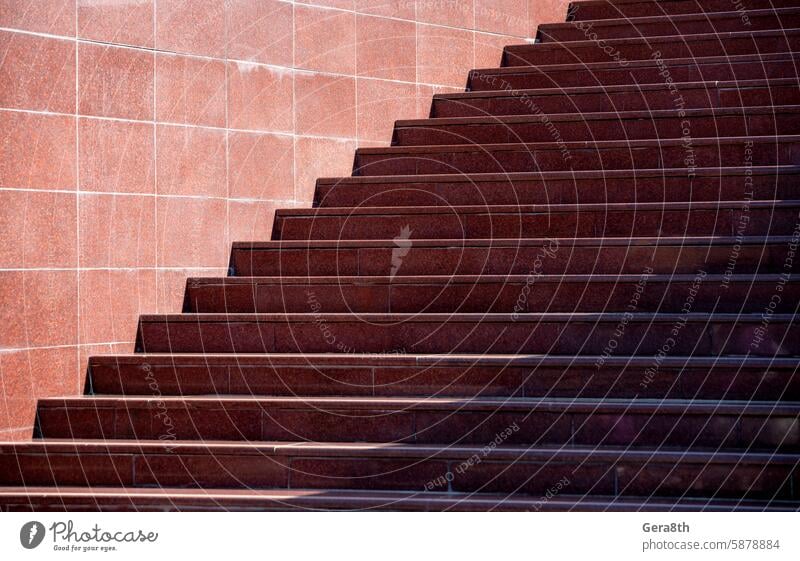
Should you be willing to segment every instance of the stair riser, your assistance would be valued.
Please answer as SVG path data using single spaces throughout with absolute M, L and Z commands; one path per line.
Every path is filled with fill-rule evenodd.
M 494 205 L 605 203 L 631 202 L 724 201 L 743 200 L 746 196 L 756 200 L 773 200 L 790 199 L 796 196 L 796 186 L 800 177 L 787 173 L 780 175 L 752 175 L 748 179 L 743 175 L 697 176 L 689 181 L 684 174 L 679 177 L 609 177 L 602 174 L 592 178 L 530 179 L 522 180 L 506 178 L 493 181 L 432 181 L 385 182 L 379 179 L 362 183 L 351 183 L 344 179 L 338 183 L 317 183 L 315 201 L 316 207 L 359 207 Z
M 687 14 L 710 14 L 716 12 L 727 12 L 736 10 L 736 4 L 728 0 L 704 0 L 700 2 L 693 0 L 675 0 L 654 2 L 650 0 L 644 0 L 637 2 L 616 3 L 612 2 L 575 2 L 570 5 L 569 18 L 575 21 L 603 19 L 613 19 Z M 788 8 L 800 6 L 799 0 L 749 0 L 745 6 L 747 10 L 753 10 L 777 8 Z
M 683 411 L 664 413 L 655 410 L 621 412 L 598 406 L 594 412 L 552 408 L 526 411 L 508 411 L 501 408 L 484 411 L 468 411 L 457 408 L 437 410 L 348 408 L 344 406 L 295 406 L 285 407 L 244 403 L 188 406 L 184 403 L 136 404 L 120 402 L 119 406 L 97 407 L 76 404 L 63 407 L 40 405 L 37 414 L 37 429 L 43 438 L 113 439 L 159 440 L 167 433 L 178 440 L 349 442 L 402 442 L 412 444 L 486 444 L 511 427 L 503 444 L 526 446 L 607 446 L 709 448 L 794 451 L 800 448 L 800 422 L 795 415 L 748 415 L 744 410 L 725 413 Z
M 470 74 L 468 85 L 470 91 L 518 90 L 540 88 L 559 88 L 606 85 L 665 84 L 665 78 L 656 64 L 645 66 L 622 66 L 618 65 L 602 68 L 520 68 L 518 72 L 497 72 L 490 70 L 475 70 Z M 693 59 L 687 59 L 679 62 L 667 61 L 670 77 L 676 82 L 757 80 L 787 78 L 797 79 L 797 71 L 791 57 L 780 60 L 717 61 L 713 62 Z
M 396 125 L 392 144 L 398 146 L 410 146 L 539 142 L 552 142 L 556 133 L 564 142 L 584 141 L 588 142 L 620 140 L 671 139 L 687 137 L 764 136 L 797 134 L 800 130 L 800 112 L 782 112 L 777 108 L 774 114 L 748 115 L 665 117 L 646 117 L 629 119 L 619 119 L 555 121 L 542 117 L 533 122 L 521 123 L 491 121 L 486 123 L 454 124 L 440 124 L 432 119 L 425 124 L 410 126 Z
M 322 313 L 460 313 L 565 312 L 625 312 L 630 304 L 632 294 L 637 294 L 637 310 L 651 312 L 680 312 L 693 282 L 682 281 L 655 281 L 642 276 L 642 282 L 542 282 L 531 276 L 529 285 L 520 281 L 496 283 L 427 283 L 422 280 L 379 285 L 330 284 L 326 285 L 264 283 L 228 286 L 203 284 L 189 287 L 186 313 L 310 313 L 318 306 Z M 766 282 L 706 282 L 697 290 L 700 297 L 694 311 L 740 313 L 761 312 L 768 306 L 775 291 L 776 280 Z M 777 312 L 792 313 L 800 299 L 800 284 L 785 284 L 781 302 L 775 307 Z M 314 306 L 308 301 L 313 294 Z
M 288 488 L 316 489 L 364 489 L 445 491 L 449 490 L 515 493 L 542 496 L 566 476 L 570 493 L 583 494 L 657 497 L 694 497 L 701 496 L 794 499 L 792 488 L 798 488 L 798 475 L 792 466 L 757 464 L 666 462 L 639 460 L 571 462 L 546 461 L 538 462 L 493 460 L 490 453 L 477 464 L 458 470 L 470 457 L 448 459 L 428 458 L 322 458 L 318 457 L 220 454 L 197 455 L 165 452 L 161 454 L 120 455 L 115 457 L 98 454 L 4 454 L 0 459 L 0 482 L 5 485 L 48 486 L 93 485 L 142 487 Z M 444 478 L 444 486 L 436 486 Z
M 580 43 L 567 43 L 555 48 L 542 45 L 524 45 L 507 47 L 503 56 L 503 67 L 585 63 L 619 62 L 624 68 L 627 62 L 640 60 L 701 57 L 754 55 L 761 54 L 790 53 L 800 51 L 800 36 L 779 33 L 769 35 L 750 37 L 711 36 L 700 40 L 687 41 L 685 37 L 676 37 L 669 41 L 651 40 L 618 43 L 610 41 L 599 44 L 584 41 Z
M 709 34 L 731 32 L 773 30 L 800 28 L 800 14 L 793 11 L 780 13 L 770 12 L 764 13 L 749 13 L 747 20 L 750 25 L 745 25 L 740 14 L 685 20 L 678 19 L 646 22 L 626 21 L 614 24 L 598 22 L 576 24 L 576 23 L 540 26 L 537 37 L 540 42 L 545 43 L 575 41 L 584 41 L 588 38 L 611 39 L 638 37 L 648 37 Z M 728 10 L 734 11 L 734 3 L 729 3 Z
M 797 401 L 800 397 L 800 371 L 782 368 L 714 367 L 673 367 L 663 364 L 654 375 L 647 375 L 648 364 L 630 363 L 627 367 L 607 363 L 584 366 L 453 366 L 440 365 L 411 367 L 374 366 L 355 363 L 336 367 L 310 364 L 306 366 L 181 365 L 180 357 L 175 357 L 173 364 L 148 364 L 147 369 L 131 364 L 92 364 L 90 372 L 92 386 L 95 394 L 151 396 L 155 383 L 162 396 L 223 394 L 293 396 L 482 396 L 616 398 L 651 398 Z
M 607 247 L 600 248 L 562 245 L 556 253 L 547 247 L 471 247 L 433 248 L 412 246 L 400 261 L 393 248 L 290 249 L 233 250 L 232 263 L 238 276 L 319 276 L 323 275 L 374 276 L 399 275 L 506 274 L 530 275 L 534 263 L 540 263 L 539 274 L 640 274 L 649 266 L 656 273 L 694 273 L 701 269 L 711 274 L 725 274 L 733 262 L 735 273 L 773 272 L 782 270 L 788 247 L 785 243 L 737 246 L 732 244 L 703 247 L 661 246 L 654 250 L 653 246 Z M 794 265 L 793 270 L 800 270 L 800 265 Z
M 663 168 L 686 169 L 701 167 L 722 167 L 742 165 L 746 158 L 747 145 L 723 140 L 716 144 L 698 144 L 695 140 L 686 144 L 664 145 L 660 147 L 651 145 L 610 147 L 583 147 L 557 143 L 500 147 L 485 147 L 480 150 L 435 150 L 407 153 L 400 148 L 369 152 L 362 150 L 356 152 L 354 175 L 365 176 L 466 173 L 498 173 L 577 170 L 638 170 Z M 800 163 L 800 141 L 779 140 L 778 142 L 755 142 L 752 147 L 751 163 L 756 166 L 771 165 L 792 165 Z
M 653 210 L 558 212 L 536 214 L 490 213 L 457 214 L 451 211 L 440 214 L 360 215 L 340 216 L 297 217 L 277 216 L 274 225 L 273 240 L 341 240 L 392 239 L 407 227 L 411 229 L 408 239 L 479 239 L 557 237 L 632 237 L 704 235 L 735 236 L 742 225 L 746 225 L 744 235 L 790 235 L 800 219 L 797 208 L 755 209 L 729 209 L 716 210 Z
M 431 117 L 443 118 L 452 117 L 476 117 L 490 115 L 515 115 L 631 111 L 675 109 L 676 94 L 666 89 L 638 91 L 634 86 L 630 91 L 620 92 L 616 91 L 562 95 L 523 94 L 494 97 L 433 98 Z M 679 87 L 678 91 L 686 109 L 746 107 L 769 105 L 779 106 L 800 104 L 800 89 L 795 85 L 757 86 L 736 88 L 731 86 L 720 88 L 711 85 L 707 87 Z
M 611 342 L 619 355 L 656 354 L 671 338 L 674 322 L 628 324 L 621 339 L 616 333 L 620 320 L 616 318 L 602 321 L 573 319 L 536 322 L 521 320 L 509 323 L 493 322 L 458 322 L 435 319 L 390 325 L 369 323 L 358 317 L 334 322 L 312 314 L 306 321 L 293 320 L 288 324 L 283 320 L 267 321 L 250 320 L 208 321 L 201 318 L 191 322 L 140 320 L 136 351 L 152 353 L 297 353 L 417 353 L 430 354 L 459 353 L 546 353 L 560 355 L 603 354 Z M 753 356 L 788 356 L 800 354 L 800 326 L 774 321 L 757 346 L 759 323 L 717 321 L 712 319 L 706 323 L 690 323 L 679 330 L 680 338 L 670 350 L 676 355 L 740 354 L 747 348 Z

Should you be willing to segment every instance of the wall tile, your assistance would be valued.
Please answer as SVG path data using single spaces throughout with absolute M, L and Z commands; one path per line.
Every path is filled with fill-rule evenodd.
M 230 127 L 238 129 L 289 132 L 293 131 L 293 73 L 289 70 L 283 70 L 249 63 L 231 62 L 228 66 L 228 116 Z
M 275 0 L 230 0 L 230 7 L 227 13 L 227 23 L 228 57 L 232 59 L 265 63 L 290 67 L 293 63 L 293 7 L 292 3 Z
M 80 325 L 80 343 L 84 345 L 108 342 L 134 342 L 139 314 L 156 313 L 156 269 L 126 269 L 114 270 L 100 269 L 98 270 L 84 270 L 79 273 Z
M 156 92 L 156 120 L 163 122 L 171 122 L 221 127 L 225 126 L 226 67 L 223 61 L 213 59 L 164 54 L 156 54 L 155 84 Z
M 479 30 L 492 31 L 504 34 L 522 36 L 526 36 L 528 25 L 528 0 L 475 0 L 475 28 Z
M 5 190 L 0 190 L 0 230 L 3 234 L 3 242 L 0 246 L 0 268 L 69 268 L 77 266 L 77 225 L 76 194 L 69 193 Z
M 474 49 L 474 33 L 470 31 L 418 24 L 417 37 L 417 47 L 418 81 L 422 83 L 459 86 L 463 87 L 466 82 L 466 74 L 472 65 Z
M 128 48 L 81 43 L 79 47 L 79 110 L 81 114 L 144 120 L 153 120 L 153 102 L 154 56 L 152 52 Z
M 345 74 L 355 74 L 355 15 L 349 12 L 296 5 L 295 10 L 295 66 L 299 68 Z
M 225 56 L 225 5 L 227 0 L 156 0 L 156 47 L 161 50 L 171 51 L 218 57 Z
M 329 177 L 348 176 L 352 173 L 354 151 L 357 143 L 352 140 L 298 137 L 295 144 L 296 176 L 295 198 L 302 204 L 306 206 L 312 202 L 317 177 Z
M 347 10 L 353 10 L 355 6 L 355 0 L 297 0 L 296 3 L 299 4 L 312 4 L 318 6 L 322 6 L 342 9 Z
M 311 73 L 297 72 L 295 76 L 296 114 L 296 134 L 355 138 L 356 133 L 356 96 L 355 79 L 351 77 L 342 77 Z
M 111 267 L 155 267 L 155 249 L 154 245 L 155 225 L 155 197 L 143 195 L 83 194 L 79 196 L 79 252 L 80 266 L 88 268 Z
M 158 197 L 157 210 L 157 261 L 159 267 L 227 267 L 229 249 L 224 243 L 220 243 L 226 230 L 226 201 L 218 199 L 188 198 L 181 197 Z
M 229 197 L 233 198 L 289 200 L 293 198 L 294 188 L 294 144 L 292 136 L 241 132 L 231 132 L 228 140 L 229 160 Z
M 198 269 L 197 268 L 157 269 L 157 313 L 180 313 L 182 309 L 187 279 L 191 277 L 222 277 L 227 276 L 227 267 Z
M 155 193 L 154 156 L 154 124 L 91 118 L 80 118 L 79 123 L 79 160 L 80 190 L 85 191 L 129 193 Z
M 473 65 L 474 68 L 492 68 L 499 67 L 501 63 L 503 50 L 505 46 L 522 43 L 522 39 L 506 36 L 475 32 L 475 61 Z
M 400 119 L 412 119 L 417 117 L 416 101 L 417 93 L 417 88 L 415 84 L 409 84 L 363 78 L 359 78 L 357 83 L 358 99 L 358 140 L 374 140 L 387 142 L 391 140 L 394 121 Z
M 0 347 L 21 349 L 30 347 L 68 345 L 74 345 L 77 341 L 77 271 L 27 270 L 29 271 L 0 271 L 0 318 L 3 328 L 0 332 Z
M 529 20 L 527 32 L 528 37 L 535 37 L 537 29 L 539 24 L 548 23 L 563 23 L 566 19 L 569 4 L 572 0 L 527 0 L 528 6 L 528 16 Z
M 171 125 L 157 125 L 157 145 L 158 149 L 156 182 L 158 194 L 226 197 L 226 180 L 225 131 L 198 127 L 190 127 Z
M 229 218 L 229 244 L 238 241 L 269 240 L 271 238 L 274 215 L 277 205 L 269 201 L 231 201 L 228 208 Z
M 114 2 L 91 0 L 77 0 L 78 10 L 78 35 L 82 38 L 112 43 L 145 47 L 154 47 L 154 0 L 129 0 L 122 2 Z
M 357 71 L 358 75 L 413 82 L 416 78 L 416 32 L 415 23 L 377 17 L 359 15 L 357 19 Z
M 5 31 L 0 31 L 0 86 L 0 107 L 49 111 L 64 113 L 75 113 L 75 42 L 71 41 Z
M 0 0 L 0 26 L 10 28 L 66 36 L 75 36 L 75 0 Z
M 6 111 L 0 111 L 0 186 L 22 188 L 60 190 L 73 190 L 77 188 L 76 169 L 76 126 L 74 117 Z

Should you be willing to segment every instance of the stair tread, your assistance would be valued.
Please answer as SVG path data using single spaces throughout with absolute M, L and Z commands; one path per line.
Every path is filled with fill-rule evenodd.
M 629 398 L 494 397 L 430 397 L 294 396 L 212 395 L 208 396 L 80 396 L 41 398 L 39 402 L 43 407 L 70 408 L 91 406 L 99 408 L 147 406 L 155 402 L 186 404 L 187 408 L 192 407 L 231 405 L 242 407 L 308 409 L 325 412 L 326 408 L 373 411 L 379 408 L 381 412 L 421 410 L 428 411 L 488 412 L 492 414 L 502 412 L 530 412 L 534 411 L 671 414 L 689 415 L 702 413 L 737 414 L 744 416 L 754 415 L 800 415 L 800 402 L 768 401 Z
M 483 205 L 418 206 L 377 207 L 366 206 L 354 207 L 294 208 L 276 210 L 276 216 L 298 217 L 416 214 L 520 214 L 524 213 L 551 214 L 562 212 L 626 211 L 677 210 L 702 210 L 754 208 L 791 208 L 800 205 L 800 200 L 781 200 L 686 201 L 654 202 L 557 204 Z
M 54 454 L 63 453 L 116 454 L 155 454 L 164 452 L 218 456 L 231 453 L 258 455 L 301 456 L 409 457 L 464 458 L 484 450 L 484 445 L 452 445 L 389 443 L 384 442 L 366 443 L 353 442 L 261 441 L 168 440 L 43 439 L 26 442 L 0 442 L 0 453 L 8 454 L 33 453 Z M 796 465 L 800 460 L 800 452 L 787 452 L 702 449 L 634 448 L 615 446 L 517 446 L 501 444 L 493 449 L 491 458 L 518 460 L 551 459 L 561 461 L 580 460 L 588 458 L 609 460 L 636 459 L 651 461 L 679 461 L 703 464 L 714 463 L 763 463 Z
M 510 183 L 517 181 L 530 180 L 634 177 L 638 178 L 651 177 L 686 177 L 686 170 L 678 168 L 663 168 L 659 169 L 619 169 L 597 170 L 545 171 L 494 173 L 425 174 L 415 175 L 325 177 L 317 179 L 318 184 L 329 184 L 394 183 L 410 182 L 417 183 L 437 181 L 473 183 L 485 181 L 489 182 L 504 181 Z M 774 166 L 730 167 L 696 168 L 695 175 L 699 177 L 712 177 L 734 175 L 800 174 L 800 166 L 790 165 Z
M 625 18 L 610 19 L 580 20 L 585 25 L 593 24 L 597 26 L 611 26 L 627 24 L 635 26 L 639 24 L 667 22 L 666 23 L 689 21 L 710 21 L 722 19 L 732 19 L 741 20 L 743 13 L 733 10 L 728 11 L 678 14 L 668 14 L 653 16 L 645 16 Z M 773 15 L 777 16 L 800 13 L 800 8 L 794 7 L 780 7 L 776 8 L 749 9 L 745 12 L 750 18 L 766 15 Z M 575 27 L 571 21 L 566 23 L 547 23 L 539 24 L 538 29 L 543 30 Z M 621 3 L 616 0 L 615 3 Z
M 215 508 L 220 509 L 255 508 L 346 509 L 359 510 L 363 509 L 466 510 L 472 509 L 489 510 L 652 510 L 659 511 L 732 510 L 752 511 L 775 510 L 797 510 L 796 504 L 784 501 L 761 501 L 749 499 L 636 498 L 571 496 L 565 493 L 545 501 L 540 498 L 517 496 L 506 494 L 422 491 L 367 491 L 300 489 L 245 489 L 207 488 L 197 489 L 173 488 L 65 487 L 35 487 L 26 486 L 24 490 L 19 487 L 0 487 L 0 501 L 39 505 L 43 500 L 52 507 L 63 501 L 68 508 L 81 500 L 90 507 L 100 507 L 110 504 L 145 509 L 149 505 L 158 510 L 165 508 Z

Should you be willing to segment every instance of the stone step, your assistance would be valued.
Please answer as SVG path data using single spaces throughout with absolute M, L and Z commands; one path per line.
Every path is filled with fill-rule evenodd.
M 577 205 L 409 207 L 385 207 L 282 209 L 276 210 L 272 240 L 387 240 L 401 235 L 405 240 L 426 239 L 481 239 L 553 237 L 626 237 L 718 235 L 735 236 L 739 233 L 752 236 L 791 235 L 800 224 L 800 201 L 756 201 L 649 203 L 584 203 Z
M 580 141 L 588 142 L 622 140 L 631 141 L 643 139 L 684 139 L 718 137 L 790 135 L 800 133 L 800 106 L 694 109 L 673 108 L 664 110 L 622 111 L 599 113 L 567 113 L 543 115 L 486 116 L 400 120 L 395 122 L 392 146 L 411 146 L 516 143 L 563 141 L 567 142 Z
M 0 486 L 34 487 L 95 486 L 122 488 L 177 488 L 345 490 L 392 490 L 450 492 L 512 493 L 516 496 L 541 497 L 561 485 L 561 492 L 590 497 L 667 498 L 746 499 L 800 503 L 797 492 L 799 454 L 707 451 L 628 450 L 624 448 L 534 448 L 500 445 L 486 449 L 490 442 L 477 446 L 438 446 L 401 444 L 231 443 L 197 442 L 92 441 L 0 443 Z
M 658 85 L 670 91 L 670 84 L 677 84 L 702 81 L 728 81 L 776 79 L 798 80 L 798 72 L 791 53 L 763 54 L 752 55 L 735 55 L 710 57 L 690 56 L 684 58 L 655 60 L 631 60 L 624 66 L 612 61 L 590 63 L 584 62 L 567 64 L 478 69 L 471 71 L 468 78 L 468 90 L 473 91 L 503 91 L 529 89 L 553 89 L 557 91 L 569 87 Z M 679 91 L 680 85 L 671 87 L 673 91 Z
M 800 135 L 764 137 L 759 136 L 613 141 L 572 142 L 558 141 L 535 143 L 469 144 L 442 146 L 397 146 L 382 148 L 359 148 L 356 152 L 353 175 L 364 176 L 471 173 L 500 173 L 577 170 L 599 170 L 681 168 L 691 177 L 695 168 L 706 167 L 795 165 L 800 164 Z
M 391 276 L 449 275 L 612 274 L 640 274 L 647 269 L 664 274 L 695 274 L 701 270 L 709 274 L 781 273 L 800 270 L 800 260 L 788 258 L 797 242 L 790 237 L 720 237 L 560 239 L 412 240 L 399 236 L 394 240 L 234 242 L 230 265 L 237 276 Z
M 300 314 L 208 314 L 144 315 L 140 317 L 136 343 L 136 352 L 165 353 L 406 353 L 438 354 L 455 353 L 598 355 L 613 347 L 618 353 L 626 355 L 650 355 L 663 351 L 684 355 L 740 355 L 792 357 L 800 354 L 800 315 L 772 313 L 765 319 L 763 313 L 748 314 L 700 313 L 691 312 L 694 295 L 687 296 L 687 308 L 679 314 L 655 313 L 603 313 L 435 314 L 308 313 Z
M 637 85 L 581 86 L 577 87 L 512 90 L 490 90 L 434 95 L 430 117 L 437 118 L 518 115 L 538 115 L 541 120 L 543 114 L 675 110 L 678 106 L 686 109 L 709 108 L 734 108 L 770 105 L 775 107 L 800 104 L 800 90 L 797 78 L 782 78 L 771 80 L 714 81 L 677 83 L 673 90 L 664 87 L 663 83 Z
M 705 0 L 701 2 L 696 0 L 660 0 L 656 2 L 652 0 L 590 0 L 570 3 L 567 19 L 571 21 L 579 21 L 601 19 L 613 19 L 658 16 L 673 16 L 683 14 L 712 14 L 720 12 L 726 12 L 738 9 L 736 3 L 729 0 Z M 747 4 L 741 4 L 745 9 L 738 13 L 742 15 L 748 15 L 755 10 L 762 10 L 788 8 L 800 6 L 800 2 L 796 0 L 748 0 Z
M 745 12 L 735 11 L 735 4 L 731 1 L 725 8 L 730 11 L 666 15 L 659 14 L 643 17 L 624 17 L 620 15 L 617 19 L 576 20 L 566 23 L 552 23 L 539 25 L 536 40 L 543 43 L 625 38 L 630 37 L 650 37 L 684 35 L 714 34 L 733 32 L 775 30 L 800 28 L 800 7 L 749 9 Z
M 591 40 L 513 45 L 505 47 L 502 62 L 503 67 L 568 64 L 577 63 L 613 62 L 624 68 L 631 60 L 651 60 L 655 61 L 691 57 L 704 57 L 788 53 L 800 51 L 800 29 L 785 28 L 780 30 L 756 31 L 740 31 L 727 33 L 649 37 L 632 37 L 599 41 Z M 662 68 L 669 75 L 670 67 Z
M 347 396 L 453 396 L 457 397 L 492 396 L 588 398 L 712 399 L 778 401 L 800 401 L 800 358 L 711 358 L 678 356 L 644 357 L 612 355 L 582 356 L 508 355 L 432 355 L 292 354 L 248 355 L 214 354 L 182 355 L 134 354 L 94 356 L 89 359 L 87 392 L 97 395 L 153 395 L 154 387 L 164 396 L 200 395 Z
M 690 179 L 684 169 L 619 170 L 517 173 L 501 174 L 463 174 L 322 178 L 317 180 L 313 206 L 322 208 L 371 206 L 384 207 L 411 206 L 517 205 L 536 204 L 575 204 L 643 202 L 793 199 L 796 195 L 800 167 L 791 166 L 775 167 L 759 167 L 699 168 Z

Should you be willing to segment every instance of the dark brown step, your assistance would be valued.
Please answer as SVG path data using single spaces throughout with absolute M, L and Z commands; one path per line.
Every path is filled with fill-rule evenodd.
M 800 270 L 800 259 L 787 260 L 794 242 L 791 237 L 756 238 L 752 237 L 720 238 L 687 237 L 679 238 L 650 238 L 470 240 L 409 240 L 398 234 L 397 240 L 235 242 L 232 249 L 231 266 L 237 276 L 375 276 L 552 274 L 641 274 L 648 268 L 654 273 L 673 274 L 677 273 L 696 274 L 699 269 L 711 274 L 782 273 L 788 261 L 791 271 Z
M 449 94 L 436 94 L 433 99 L 431 117 L 437 118 L 512 115 L 539 115 L 561 113 L 591 113 L 604 112 L 674 110 L 679 103 L 684 109 L 749 107 L 766 105 L 777 106 L 800 104 L 800 89 L 797 78 L 783 78 L 772 80 L 759 80 L 695 82 L 678 83 L 673 91 L 662 84 L 591 86 L 564 88 L 549 88 L 506 91 L 478 91 Z
M 391 490 L 502 493 L 540 497 L 560 481 L 568 481 L 568 492 L 579 496 L 667 498 L 757 499 L 798 502 L 798 454 L 645 450 L 633 451 L 613 448 L 529 449 L 500 445 L 485 453 L 483 445 L 445 447 L 391 444 L 216 443 L 80 441 L 70 442 L 44 441 L 40 442 L 0 444 L 0 485 L 34 487 L 93 486 L 138 488 L 311 489 Z
M 98 356 L 89 358 L 88 392 L 102 395 L 153 395 L 153 384 L 165 396 L 193 395 L 378 396 L 490 396 L 600 398 L 744 399 L 779 401 L 800 401 L 800 360 L 793 358 L 716 358 L 665 356 L 655 366 L 653 357 L 622 356 L 610 354 L 596 356 L 493 355 L 332 355 L 328 354 L 216 355 L 147 355 Z
M 40 398 L 37 409 L 36 436 L 47 439 L 160 440 L 167 434 L 178 440 L 224 441 L 399 442 L 414 444 L 486 444 L 502 433 L 504 444 L 519 446 L 617 446 L 657 448 L 798 451 L 800 447 L 800 404 L 779 402 L 621 399 L 474 397 L 464 399 L 424 397 L 185 397 L 140 397 Z
M 92 511 L 113 512 L 134 510 L 139 511 L 237 511 L 241 512 L 342 510 L 349 511 L 517 511 L 539 512 L 580 511 L 640 512 L 644 511 L 697 512 L 735 511 L 740 512 L 795 511 L 799 506 L 793 501 L 767 500 L 762 501 L 731 499 L 650 498 L 588 497 L 563 493 L 554 498 L 534 498 L 504 494 L 401 491 L 286 490 L 278 489 L 264 490 L 208 489 L 196 490 L 175 488 L 60 487 L 56 490 L 50 487 L 0 488 L 0 512 L 20 511 L 59 512 Z
M 685 138 L 790 135 L 800 133 L 800 106 L 693 109 L 674 108 L 665 110 L 627 111 L 541 115 L 487 116 L 400 120 L 395 123 L 392 145 L 398 146 L 458 145 L 471 143 L 484 144 L 563 141 L 567 142 L 578 141 L 593 142 L 598 141 L 654 139 L 676 139 Z
M 704 168 L 696 170 L 694 177 L 688 178 L 684 169 L 620 170 L 494 174 L 469 174 L 323 178 L 317 180 L 314 207 L 359 207 L 495 205 L 614 203 L 635 202 L 700 201 L 763 199 L 790 199 L 796 196 L 800 167 L 785 166 L 780 168 L 764 167 Z
M 673 16 L 683 14 L 712 14 L 720 12 L 726 12 L 737 9 L 736 4 L 730 0 L 661 0 L 657 2 L 650 0 L 590 0 L 571 3 L 568 12 L 568 19 L 574 21 L 601 19 L 613 19 L 658 16 Z M 749 0 L 741 5 L 746 9 L 738 13 L 746 15 L 755 10 L 762 10 L 788 8 L 800 6 L 799 0 Z
M 602 354 L 611 346 L 621 355 L 653 355 L 667 346 L 670 353 L 685 355 L 740 355 L 792 357 L 800 354 L 800 315 L 773 313 L 764 321 L 763 314 L 645 313 L 591 313 L 569 314 L 547 313 L 491 314 L 330 314 L 313 312 L 302 314 L 212 314 L 144 315 L 140 317 L 136 346 L 137 352 L 160 353 L 417 353 L 429 354 L 460 353 L 544 353 L 565 355 Z
M 621 85 L 634 86 L 642 84 L 656 84 L 666 88 L 668 84 L 663 72 L 666 67 L 674 84 L 703 81 L 736 81 L 743 80 L 788 79 L 798 80 L 798 71 L 793 55 L 788 53 L 776 54 L 763 53 L 758 55 L 736 55 L 712 57 L 688 57 L 680 59 L 666 59 L 660 62 L 652 60 L 630 61 L 625 67 L 616 62 L 579 63 L 543 66 L 523 66 L 494 69 L 477 69 L 470 72 L 468 80 L 468 89 L 472 91 L 505 91 L 552 88 L 558 90 L 562 88 Z
M 567 205 L 434 207 L 385 207 L 282 209 L 276 211 L 272 240 L 344 240 L 389 239 L 402 234 L 406 240 L 425 239 L 483 239 L 553 237 L 628 237 L 709 235 L 734 236 L 738 233 L 751 236 L 790 235 L 800 224 L 800 201 L 771 201 L 664 203 L 624 203 Z
M 725 33 L 732 32 L 774 30 L 800 28 L 800 11 L 799 7 L 780 8 L 750 9 L 745 12 L 747 24 L 743 20 L 742 13 L 735 11 L 735 3 L 731 2 L 726 7 L 728 11 L 709 13 L 676 14 L 666 17 L 660 14 L 654 16 L 633 18 L 621 16 L 617 19 L 581 20 L 564 23 L 541 24 L 538 28 L 537 40 L 542 43 L 624 38 L 629 37 L 647 37 Z
M 379 148 L 361 148 L 356 151 L 353 175 L 365 176 L 471 173 L 498 173 L 550 171 L 683 168 L 690 177 L 695 168 L 739 166 L 746 162 L 754 166 L 777 165 L 795 165 L 800 163 L 800 136 L 695 138 L 655 140 L 572 142 L 556 141 L 539 143 L 471 144 L 444 146 L 411 146 Z
M 792 53 L 800 51 L 800 29 L 784 29 L 777 31 L 745 31 L 730 33 L 670 36 L 662 37 L 610 39 L 600 42 L 590 40 L 561 43 L 542 43 L 507 46 L 504 50 L 502 67 L 567 64 L 579 62 L 587 63 L 612 61 L 624 67 L 632 60 L 658 60 L 693 57 L 731 56 L 761 54 Z
M 695 275 L 553 275 L 503 276 L 340 277 L 259 277 L 192 278 L 187 281 L 184 313 L 438 313 L 610 312 L 624 312 L 632 307 L 645 312 L 680 312 L 690 291 L 694 288 L 698 296 L 693 310 L 700 312 L 760 312 L 769 306 L 781 277 L 777 275 L 707 275 L 697 287 Z M 781 301 L 772 304 L 773 312 L 792 313 L 800 299 L 800 283 L 789 280 L 782 283 Z

